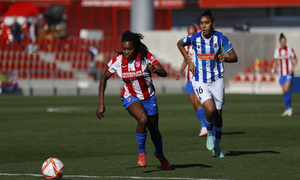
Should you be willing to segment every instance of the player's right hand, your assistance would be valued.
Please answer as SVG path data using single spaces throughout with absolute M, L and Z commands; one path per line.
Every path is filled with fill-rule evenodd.
M 178 73 L 176 75 L 176 80 L 179 80 L 180 79 L 180 75 L 182 74 Z
M 192 72 L 193 75 L 195 75 L 196 68 L 195 65 L 191 62 L 189 62 L 188 66 L 188 70 Z
M 101 120 L 104 116 L 103 113 L 104 115 L 105 109 L 105 105 L 103 104 L 99 104 L 96 114 L 97 117 L 99 117 L 97 118 Z

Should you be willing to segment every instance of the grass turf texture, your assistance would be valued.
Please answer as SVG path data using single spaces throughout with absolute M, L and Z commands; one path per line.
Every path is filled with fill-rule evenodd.
M 106 179 L 105 176 L 169 177 L 226 179 L 300 179 L 299 171 L 300 163 L 299 153 L 300 149 L 299 137 L 300 117 L 300 94 L 292 95 L 294 111 L 294 117 L 281 117 L 284 107 L 281 95 L 238 95 L 226 94 L 226 103 L 223 110 L 223 132 L 221 148 L 226 158 L 214 158 L 211 152 L 205 149 L 206 138 L 198 137 L 200 124 L 186 95 L 157 95 L 160 119 L 159 124 L 164 143 L 164 152 L 174 170 L 170 171 L 163 171 L 158 161 L 153 155 L 154 149 L 149 133 L 146 145 L 147 155 L 147 168 L 137 168 L 138 149 L 135 134 L 136 122 L 123 107 L 119 96 L 105 96 L 106 110 L 104 120 L 98 120 L 95 115 L 98 104 L 98 96 L 36 97 L 4 96 L 0 97 L 0 173 L 23 174 L 41 174 L 41 168 L 43 161 L 50 157 L 56 157 L 62 160 L 65 166 L 65 175 L 76 175 L 99 176 L 103 178 L 88 178 L 92 179 Z M 43 179 L 42 177 L 22 176 L 8 176 L 0 175 L 0 179 Z M 81 177 L 66 177 L 62 179 L 86 179 Z

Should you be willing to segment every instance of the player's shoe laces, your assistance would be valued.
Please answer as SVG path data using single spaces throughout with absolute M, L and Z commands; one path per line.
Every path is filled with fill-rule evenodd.
M 138 162 L 138 166 L 141 167 L 145 167 L 146 165 L 146 153 L 140 153 L 139 155 Z
M 220 149 L 221 148 L 215 148 L 212 150 L 212 154 L 216 156 L 216 157 L 223 158 L 224 156 Z
M 206 127 L 202 127 L 200 131 L 199 136 L 202 137 L 207 136 L 207 128 Z
M 207 139 L 206 146 L 208 150 L 213 150 L 214 146 L 214 137 L 211 133 L 211 135 L 207 134 Z
M 163 170 L 171 170 L 171 166 L 170 166 L 168 161 L 165 157 L 164 155 L 162 158 L 159 158 L 156 152 L 155 153 L 154 152 L 155 156 L 160 162 Z
M 293 112 L 292 108 L 288 108 L 290 109 L 286 109 L 283 113 L 282 116 L 292 116 Z

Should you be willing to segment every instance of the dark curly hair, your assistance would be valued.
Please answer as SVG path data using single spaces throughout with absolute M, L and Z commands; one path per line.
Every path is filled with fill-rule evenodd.
M 128 41 L 133 42 L 134 45 L 136 49 L 137 49 L 140 56 L 141 60 L 144 60 L 147 56 L 148 51 L 149 51 L 146 45 L 141 42 L 141 38 L 142 40 L 144 37 L 143 35 L 139 33 L 135 33 L 130 31 L 125 31 L 122 36 L 121 42 L 125 42 Z M 119 52 L 119 54 L 124 54 L 121 52 Z

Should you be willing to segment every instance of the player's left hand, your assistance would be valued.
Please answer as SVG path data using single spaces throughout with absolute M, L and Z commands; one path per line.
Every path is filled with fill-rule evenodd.
M 224 54 L 218 54 L 218 59 L 219 57 L 220 62 L 226 62 L 226 58 Z
M 147 63 L 147 67 L 150 72 L 153 73 L 157 70 L 156 69 L 151 63 Z

